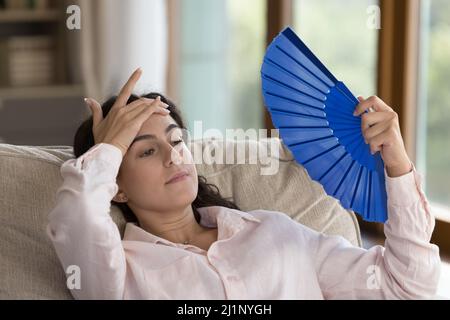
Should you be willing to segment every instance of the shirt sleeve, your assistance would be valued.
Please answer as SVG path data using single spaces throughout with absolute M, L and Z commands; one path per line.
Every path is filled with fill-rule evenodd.
M 124 289 L 126 262 L 119 230 L 110 215 L 110 202 L 118 190 L 116 178 L 122 159 L 122 153 L 118 148 L 110 144 L 101 143 L 94 146 L 78 158 L 69 160 L 63 163 L 60 170 L 63 178 L 62 186 L 56 192 L 56 204 L 49 214 L 46 232 L 52 242 L 69 281 L 73 281 L 72 285 L 68 287 L 74 297 L 78 299 L 122 299 Z M 76 285 L 77 269 L 79 273 L 79 289 Z
M 368 250 L 354 246 L 341 236 L 330 236 L 319 234 L 317 243 L 316 268 L 321 288 L 325 298 L 330 299 L 427 299 L 436 294 L 440 273 L 440 265 L 439 248 L 430 242 L 435 223 L 427 200 L 421 186 L 421 177 L 413 165 L 410 172 L 399 177 L 389 177 L 385 170 L 385 176 L 387 193 L 388 219 L 384 226 L 384 232 L 386 236 L 384 247 L 379 245 L 373 247 Z

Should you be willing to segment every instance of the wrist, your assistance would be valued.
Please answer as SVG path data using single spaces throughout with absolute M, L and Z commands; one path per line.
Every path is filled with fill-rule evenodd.
M 121 145 L 113 142 L 103 141 L 103 143 L 106 143 L 111 145 L 115 147 L 120 150 L 121 154 L 122 152 L 122 158 L 125 155 L 126 151 Z
M 411 162 L 409 161 L 407 162 L 405 162 L 399 165 L 391 166 L 386 166 L 386 171 L 388 175 L 388 176 L 393 178 L 395 177 L 399 177 L 408 173 L 412 171 L 413 167 Z

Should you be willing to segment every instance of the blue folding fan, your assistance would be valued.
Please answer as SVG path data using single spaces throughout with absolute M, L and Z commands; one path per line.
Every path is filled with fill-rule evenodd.
M 342 206 L 359 214 L 364 220 L 384 223 L 387 219 L 387 201 L 384 172 L 384 164 L 379 153 L 371 154 L 369 145 L 365 144 L 361 129 L 361 118 L 352 115 L 359 101 L 342 82 L 336 79 L 290 28 L 286 28 L 273 41 L 267 49 L 261 69 L 263 97 L 266 107 L 271 115 L 274 126 L 278 129 L 282 140 L 292 153 L 296 161 L 305 167 L 310 177 L 321 184 L 329 195 L 339 200 Z

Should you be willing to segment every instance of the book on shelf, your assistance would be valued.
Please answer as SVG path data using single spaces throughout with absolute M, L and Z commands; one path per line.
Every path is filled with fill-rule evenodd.
M 0 41 L 0 47 L 1 69 L 6 71 L 0 77 L 0 85 L 15 87 L 25 86 L 48 85 L 54 83 L 55 68 L 54 39 L 49 36 L 41 35 L 43 36 L 12 36 Z
M 49 7 L 49 1 L 47 0 L 0 0 L 0 10 L 25 10 L 30 9 L 39 10 L 48 9 Z

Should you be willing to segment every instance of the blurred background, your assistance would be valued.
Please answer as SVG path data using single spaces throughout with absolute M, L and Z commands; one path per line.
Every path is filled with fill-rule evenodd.
M 202 120 L 203 130 L 214 128 L 224 132 L 228 128 L 274 128 L 262 102 L 259 71 L 266 46 L 284 27 L 290 25 L 325 65 L 357 95 L 378 95 L 399 113 L 402 133 L 409 155 L 424 178 L 424 188 L 438 219 L 433 239 L 440 247 L 443 259 L 447 262 L 450 251 L 450 68 L 450 7 L 447 0 L 137 0 L 122 1 L 117 0 L 0 0 L 0 142 L 23 145 L 71 145 L 76 128 L 89 113 L 82 100 L 86 95 L 101 102 L 118 91 L 134 69 L 142 66 L 144 73 L 135 91 L 139 94 L 155 91 L 165 94 L 179 105 L 192 134 L 194 121 Z M 383 244 L 382 226 L 360 222 L 366 245 Z M 445 263 L 440 294 L 450 297 L 450 268 Z

